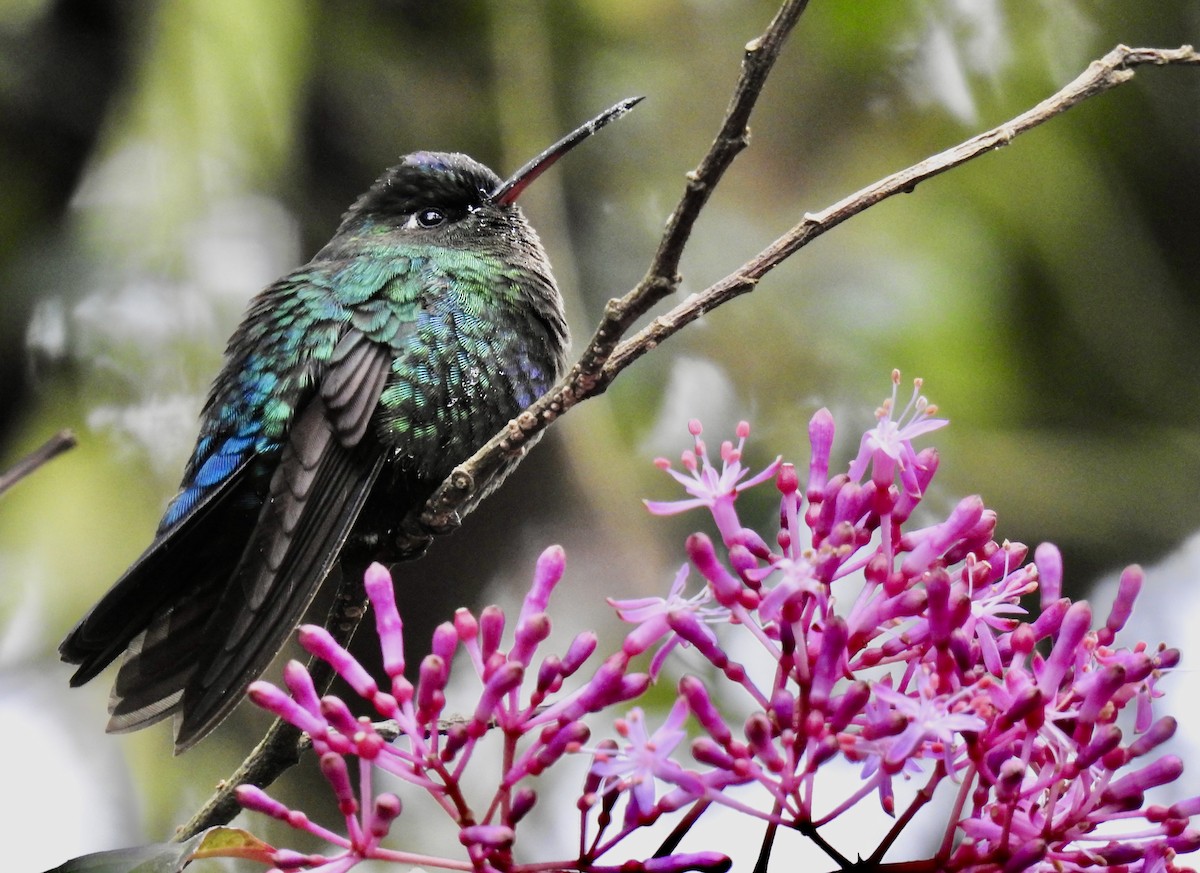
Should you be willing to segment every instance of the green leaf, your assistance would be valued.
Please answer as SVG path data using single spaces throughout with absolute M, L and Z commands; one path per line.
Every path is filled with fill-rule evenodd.
M 194 859 L 225 857 L 253 860 L 269 866 L 273 848 L 248 832 L 238 828 L 214 827 L 203 832 L 183 843 L 172 842 L 125 848 L 92 854 L 73 859 L 46 873 L 179 873 Z

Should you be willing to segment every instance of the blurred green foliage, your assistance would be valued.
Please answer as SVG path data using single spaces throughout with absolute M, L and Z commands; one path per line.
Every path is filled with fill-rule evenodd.
M 640 279 L 667 214 L 721 119 L 745 42 L 760 33 L 776 7 L 765 0 L 597 0 L 491 3 L 366 0 L 10 0 L 0 5 L 0 444 L 10 461 L 64 425 L 77 430 L 82 446 L 18 487 L 0 503 L 0 636 L 19 615 L 38 624 L 32 643 L 0 646 L 6 664 L 43 664 L 64 687 L 68 673 L 53 657 L 57 639 L 146 543 L 179 474 L 207 382 L 247 298 L 321 245 L 345 207 L 397 155 L 420 148 L 466 151 L 505 174 L 580 120 L 630 93 L 649 97 L 634 115 L 573 154 L 522 199 L 555 262 L 579 346 L 605 302 Z M 569 552 L 568 585 L 594 616 L 604 597 L 666 590 L 693 520 L 647 522 L 637 498 L 671 493 L 650 459 L 686 447 L 686 417 L 702 416 L 714 441 L 741 416 L 754 421 L 753 450 L 765 459 L 779 450 L 804 463 L 806 420 L 820 404 L 866 426 L 895 366 L 916 377 L 953 425 L 940 435 L 942 502 L 976 491 L 999 513 L 1001 537 L 1060 543 L 1076 586 L 1127 561 L 1155 559 L 1200 524 L 1194 485 L 1200 472 L 1200 77 L 1194 69 L 1142 70 L 1133 84 L 1091 101 L 998 151 L 872 210 L 818 241 L 745 297 L 671 341 L 627 372 L 605 396 L 569 414 L 508 487 L 405 577 L 413 615 L 438 622 L 454 605 L 419 599 L 433 589 L 462 600 L 479 581 L 525 580 L 540 546 L 561 541 Z M 813 0 L 752 119 L 752 140 L 700 221 L 684 264 L 684 295 L 726 274 L 810 211 L 1036 104 L 1117 42 L 1175 47 L 1200 35 L 1195 0 L 1003 2 Z M 151 838 L 169 831 L 247 748 L 263 719 L 245 713 L 219 738 L 179 761 L 166 761 L 166 731 L 122 741 L 144 769 L 143 825 Z M 77 727 L 91 742 L 104 743 L 98 691 L 94 718 Z M 854 435 L 842 433 L 841 454 L 856 450 Z

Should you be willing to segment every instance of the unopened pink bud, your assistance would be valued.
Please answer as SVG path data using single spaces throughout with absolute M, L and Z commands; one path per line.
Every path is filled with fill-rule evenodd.
M 496 606 L 490 605 L 482 610 L 480 616 L 481 647 L 482 657 L 485 662 L 498 650 L 502 639 L 506 621 L 503 611 Z
M 584 631 L 577 635 L 571 643 L 562 659 L 562 675 L 566 677 L 574 674 L 596 649 L 598 642 L 598 638 L 594 631 Z
M 374 679 L 349 651 L 339 644 L 325 628 L 313 625 L 304 625 L 299 628 L 298 637 L 300 644 L 312 654 L 325 660 L 361 697 L 370 700 L 379 689 Z
M 510 825 L 515 825 L 529 813 L 537 802 L 537 793 L 529 788 L 523 787 L 514 792 L 510 806 L 508 820 Z
M 1110 783 L 1103 795 L 1105 803 L 1121 803 L 1123 799 L 1136 797 L 1140 799 L 1146 790 L 1175 781 L 1183 772 L 1183 762 L 1178 756 L 1167 755 L 1143 767 L 1119 778 Z
M 448 670 L 442 658 L 432 654 L 425 657 L 421 662 L 416 696 L 420 722 L 427 723 L 438 716 L 445 705 L 444 689 L 448 678 Z
M 393 793 L 383 793 L 375 798 L 371 826 L 371 834 L 379 840 L 388 834 L 391 824 L 400 814 L 402 810 L 401 800 Z
M 247 696 L 258 706 L 269 711 L 303 731 L 314 737 L 324 733 L 326 726 L 324 719 L 310 712 L 299 705 L 289 696 L 275 686 L 265 681 L 256 681 L 248 687 Z
M 1091 609 L 1085 601 L 1079 601 L 1070 605 L 1067 609 L 1052 650 L 1045 663 L 1042 674 L 1038 678 L 1039 687 L 1048 695 L 1056 694 L 1068 668 L 1073 664 L 1078 649 L 1089 629 L 1091 621 Z
M 1117 748 L 1123 738 L 1123 734 L 1120 728 L 1112 724 L 1098 725 L 1088 743 L 1079 754 L 1076 760 L 1076 764 L 1081 770 L 1090 766 Z
M 1061 553 L 1057 547 L 1050 543 L 1040 543 L 1034 551 L 1034 563 L 1038 570 L 1041 605 L 1044 611 L 1047 607 L 1060 599 L 1062 591 L 1063 566 Z
M 829 410 L 823 407 L 814 414 L 809 424 L 808 431 L 811 449 L 807 489 L 809 499 L 819 498 L 827 483 L 831 450 L 835 434 L 835 425 L 833 417 Z
M 320 706 L 321 714 L 331 727 L 346 737 L 352 737 L 359 728 L 359 723 L 350 711 L 346 703 L 334 695 L 328 695 L 320 700 Z
M 1093 673 L 1088 677 L 1089 681 L 1079 712 L 1079 720 L 1085 724 L 1095 723 L 1099 720 L 1105 708 L 1111 704 L 1114 694 L 1126 684 L 1126 670 L 1120 664 L 1110 664 Z
M 338 802 L 339 810 L 343 816 L 354 815 L 358 809 L 358 803 L 349 776 L 347 765 L 342 756 L 333 752 L 329 752 L 321 756 L 319 764 L 321 771 L 331 786 Z
M 524 668 L 518 663 L 508 662 L 490 676 L 481 692 L 468 733 L 477 739 L 486 732 L 488 724 L 501 710 L 503 697 L 520 685 L 524 675 Z
M 912 535 L 902 537 L 902 543 L 907 544 L 910 538 L 915 539 L 912 550 L 901 562 L 901 572 L 908 577 L 919 576 L 938 558 L 978 524 L 984 513 L 984 506 L 981 498 L 975 494 L 960 501 L 945 522 Z
M 319 697 L 311 676 L 306 667 L 297 660 L 290 660 L 284 669 L 283 676 L 285 684 L 296 703 L 315 715 L 319 713 Z
M 477 639 L 479 631 L 478 619 L 467 609 L 461 607 L 454 612 L 453 625 L 457 634 L 458 640 L 464 643 L 469 643 Z
M 742 582 L 728 571 L 717 557 L 712 541 L 705 534 L 697 533 L 687 537 L 686 546 L 689 557 L 698 570 L 711 584 L 717 601 L 727 607 L 736 605 L 742 590 Z
M 379 563 L 372 563 L 365 572 L 364 585 L 374 611 L 376 629 L 380 642 L 384 670 L 391 679 L 404 673 L 405 666 L 403 639 L 403 623 L 396 607 L 393 581 L 386 567 Z
M 1166 716 L 1156 721 L 1149 729 L 1131 743 L 1128 750 L 1130 758 L 1141 757 L 1171 739 L 1176 732 L 1178 724 L 1175 718 Z
M 565 570 L 565 551 L 560 545 L 553 545 L 543 550 L 536 563 L 533 582 L 522 607 L 521 618 L 533 613 L 541 613 L 546 610 L 551 593 L 562 577 Z
M 684 871 L 698 871 L 698 873 L 724 873 L 731 868 L 732 862 L 728 857 L 719 853 L 710 852 L 682 853 L 648 859 L 640 864 L 640 869 L 646 873 L 684 873 Z
M 465 846 L 484 846 L 491 850 L 509 848 L 516 838 L 512 828 L 500 825 L 471 825 L 461 829 L 459 835 L 460 842 Z
M 755 712 L 747 719 L 744 730 L 751 751 L 770 772 L 781 772 L 785 764 L 785 760 L 775 746 L 770 721 L 763 712 Z
M 282 803 L 269 796 L 259 787 L 248 784 L 238 785 L 235 791 L 235 796 L 238 802 L 243 808 L 266 815 L 281 821 L 288 821 L 292 811 Z
M 454 624 L 444 621 L 435 628 L 431 639 L 430 654 L 440 659 L 443 664 L 448 665 L 452 663 L 459 641 L 458 631 Z
M 727 746 L 732 738 L 732 734 L 719 710 L 713 703 L 703 682 L 696 677 L 688 675 L 682 678 L 679 683 L 679 691 L 686 701 L 690 710 L 708 733 L 723 746 Z
M 1123 628 L 1131 615 L 1137 598 L 1144 582 L 1144 572 L 1140 566 L 1132 565 L 1122 572 L 1118 585 L 1118 590 L 1105 625 L 1105 631 L 1100 640 L 1101 644 L 1107 645 L 1111 643 L 1116 633 Z
M 549 636 L 551 629 L 551 622 L 549 616 L 544 612 L 528 613 L 523 613 L 516 626 L 514 636 L 514 644 L 509 654 L 510 659 L 526 666 L 530 664 L 538 646 Z

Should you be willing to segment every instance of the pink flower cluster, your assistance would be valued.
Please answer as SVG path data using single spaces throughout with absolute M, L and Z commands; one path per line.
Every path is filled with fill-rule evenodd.
M 276 869 L 346 871 L 365 858 L 475 871 L 723 871 L 731 865 L 719 844 L 681 853 L 679 843 L 714 803 L 807 837 L 841 870 L 977 871 L 1042 870 L 1174 871 L 1178 855 L 1200 848 L 1200 833 L 1190 827 L 1200 796 L 1165 807 L 1145 802 L 1148 789 L 1179 779 L 1182 762 L 1158 749 L 1175 731 L 1174 720 L 1152 715 L 1159 677 L 1179 661 L 1175 649 L 1114 646 L 1140 588 L 1141 571 L 1128 569 L 1106 620 L 1095 628 L 1090 605 L 1060 597 L 1062 568 L 1057 549 L 1042 545 L 1030 563 L 1025 546 L 994 539 L 996 520 L 976 496 L 962 500 L 943 521 L 916 529 L 909 524 L 938 466 L 933 449 L 915 450 L 911 441 L 944 425 L 916 387 L 905 410 L 896 410 L 899 374 L 846 472 L 830 476 L 834 423 L 825 409 L 813 416 L 806 488 L 794 466 L 777 459 L 755 476 L 743 464 L 747 425 L 711 460 L 698 422 L 681 472 L 659 462 L 691 495 L 685 500 L 647 504 L 656 515 L 705 508 L 713 515 L 720 542 L 698 532 L 687 540 L 688 558 L 666 597 L 612 602 L 631 628 L 618 652 L 589 668 L 597 637 L 583 632 L 560 655 L 538 655 L 550 629 L 548 600 L 565 567 L 559 547 L 544 552 L 506 649 L 504 613 L 492 606 L 475 616 L 464 609 L 438 630 L 413 682 L 406 678 L 401 631 L 388 573 L 376 564 L 367 577 L 387 679 L 380 684 L 320 628 L 302 628 L 302 644 L 332 665 L 385 722 L 355 717 L 337 697 L 319 698 L 303 666 L 288 665 L 284 690 L 256 682 L 252 699 L 309 733 L 345 819 L 346 835 L 335 834 L 251 787 L 240 789 L 242 804 L 318 835 L 341 850 L 330 857 L 276 851 Z M 566 755 L 583 751 L 594 757 L 579 799 L 579 853 L 573 859 L 525 860 L 540 849 L 532 830 L 519 845 L 519 825 L 538 800 L 530 781 Z M 432 858 L 382 845 L 402 806 L 396 795 L 372 791 L 375 767 L 431 795 L 458 829 L 466 858 Z M 588 747 L 587 717 L 641 697 L 681 645 L 708 663 L 709 682 L 685 674 L 665 722 L 652 731 L 640 706 L 615 721 L 619 738 Z M 917 812 L 942 790 L 955 798 L 938 847 L 930 858 L 900 861 L 885 857 Z M 838 847 L 826 836 L 826 824 L 876 803 L 895 820 L 877 846 Z M 739 493 L 773 479 L 780 496 L 778 526 L 769 540 L 742 524 L 735 505 Z M 445 692 L 457 653 L 479 678 L 479 697 L 470 716 L 448 719 Z M 616 859 L 627 836 L 678 812 L 676 828 L 650 858 Z M 835 759 L 858 767 L 862 779 L 845 797 L 827 798 L 817 773 Z M 467 766 L 496 769 L 495 789 L 483 804 L 471 803 L 461 785 Z M 726 789 L 753 783 L 766 790 L 765 808 L 748 805 Z M 750 641 L 759 657 L 738 661 L 729 655 L 731 634 Z M 499 733 L 502 755 L 481 755 L 478 742 L 488 733 Z M 913 800 L 897 803 L 897 780 L 921 780 Z M 1040 590 L 1041 612 L 1029 620 L 1020 599 Z M 698 594 L 684 596 L 693 568 L 704 581 Z M 772 842 L 766 839 L 757 869 L 766 869 Z M 632 670 L 651 651 L 648 674 Z
M 841 869 L 879 869 L 898 834 L 944 784 L 956 797 L 937 855 L 904 870 L 1175 870 L 1175 855 L 1200 848 L 1200 833 L 1189 826 L 1200 797 L 1167 807 L 1144 804 L 1147 789 L 1179 778 L 1183 765 L 1175 755 L 1152 756 L 1176 728 L 1173 718 L 1152 718 L 1157 679 L 1179 661 L 1175 649 L 1113 648 L 1114 635 L 1128 618 L 1142 581 L 1138 567 L 1125 571 L 1116 602 L 1102 626 L 1094 629 L 1091 606 L 1061 597 L 1061 557 L 1051 545 L 1040 547 L 1030 563 L 1024 545 L 994 540 L 995 517 L 977 497 L 965 498 L 944 521 L 917 529 L 905 528 L 938 466 L 934 450 L 915 451 L 911 440 L 946 424 L 920 394 L 919 380 L 907 408 L 894 417 L 895 395 L 881 407 L 847 473 L 829 476 L 834 419 L 823 409 L 811 419 L 808 487 L 803 492 L 795 468 L 777 461 L 745 484 L 773 475 L 782 500 L 773 546 L 738 521 L 734 503 L 749 472 L 740 464 L 748 427 L 739 425 L 739 442 L 722 444 L 720 469 L 710 460 L 697 422 L 690 426 L 696 446 L 682 457 L 686 474 L 668 469 L 693 495 L 687 501 L 649 504 L 660 515 L 705 506 L 711 511 L 723 541 L 720 547 L 699 532 L 688 539 L 689 560 L 706 582 L 701 594 L 684 599 L 686 564 L 667 599 L 615 602 L 622 616 L 637 625 L 624 642 L 629 656 L 659 645 L 651 670 L 661 667 L 663 651 L 688 644 L 726 679 L 717 693 L 693 676 L 679 681 L 679 698 L 703 729 L 690 754 L 709 769 L 698 773 L 662 761 L 663 748 L 640 727 L 623 752 L 607 752 L 593 770 L 630 794 L 627 815 L 644 824 L 681 805 L 678 791 L 708 803 L 722 803 L 813 838 Z M 873 795 L 896 824 L 871 852 L 854 845 L 855 862 L 822 838 L 821 827 L 850 811 Z M 859 788 L 833 803 L 819 796 L 818 770 L 836 756 L 862 766 Z M 728 632 L 751 636 L 768 656 L 766 675 L 730 658 L 714 627 L 719 615 Z M 722 789 L 751 782 L 765 787 L 773 803 L 765 811 L 736 804 Z M 926 780 L 910 805 L 897 811 L 893 782 L 899 777 Z M 1041 587 L 1042 614 L 1029 622 L 1020 601 Z M 651 777 L 677 786 L 655 804 L 645 789 Z M 673 740 L 684 717 L 677 705 L 662 730 Z M 748 700 L 754 711 L 739 724 L 730 724 L 723 711 L 744 711 Z M 1131 703 L 1135 712 L 1130 725 L 1119 719 Z
M 384 688 L 320 626 L 302 626 L 299 641 L 308 651 L 328 662 L 385 722 L 353 716 L 344 702 L 335 696 L 318 697 L 307 670 L 295 660 L 285 668 L 286 691 L 263 681 L 251 685 L 250 699 L 308 733 L 345 818 L 346 835 L 335 834 L 249 785 L 237 789 L 241 804 L 316 835 L 342 849 L 335 857 L 304 855 L 279 849 L 273 858 L 277 869 L 340 873 L 367 859 L 468 870 L 512 870 L 517 825 L 536 804 L 538 794 L 526 784 L 565 754 L 578 751 L 590 734 L 582 717 L 641 695 L 650 682 L 648 675 L 627 672 L 628 660 L 619 653 L 600 665 L 588 682 L 571 693 L 559 694 L 563 684 L 589 659 L 598 644 L 593 632 L 579 633 L 561 657 L 551 654 L 533 663 L 539 647 L 549 634 L 548 598 L 564 572 L 565 556 L 561 547 L 551 547 L 540 556 L 532 585 L 514 627 L 512 646 L 504 650 L 505 614 L 495 606 L 483 609 L 478 617 L 463 609 L 435 631 L 431 653 L 420 662 L 415 684 L 406 677 L 401 619 L 396 609 L 391 577 L 384 567 L 372 564 L 365 577 L 388 680 Z M 430 795 L 456 825 L 468 861 L 434 857 L 386 848 L 381 842 L 401 810 L 400 800 L 392 793 L 373 794 L 373 768 L 393 775 Z M 471 802 L 462 786 L 464 772 L 476 759 L 478 742 L 492 730 L 502 734 L 504 749 L 494 792 L 482 807 Z M 468 718 L 451 718 L 446 711 L 446 691 L 459 650 L 481 680 L 477 704 Z M 346 758 L 357 759 L 358 789 L 352 787 Z M 697 869 L 688 865 L 644 868 L 663 871 Z M 491 757 L 479 762 L 478 768 L 497 765 Z

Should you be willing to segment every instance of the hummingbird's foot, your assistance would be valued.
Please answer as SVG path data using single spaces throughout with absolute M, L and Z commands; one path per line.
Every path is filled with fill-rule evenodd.
M 440 536 L 454 532 L 461 526 L 462 521 L 459 512 L 455 510 L 444 510 L 436 512 L 426 510 L 419 518 L 416 523 L 420 530 L 434 536 Z
M 399 560 L 411 560 L 421 557 L 429 547 L 435 537 L 451 533 L 461 525 L 461 517 L 455 510 L 435 515 L 427 512 L 416 518 L 409 517 L 404 520 L 396 534 L 394 542 Z
M 413 531 L 403 531 L 397 533 L 394 542 L 395 551 L 392 557 L 396 561 L 414 560 L 422 557 L 432 543 L 434 537 L 430 534 Z

